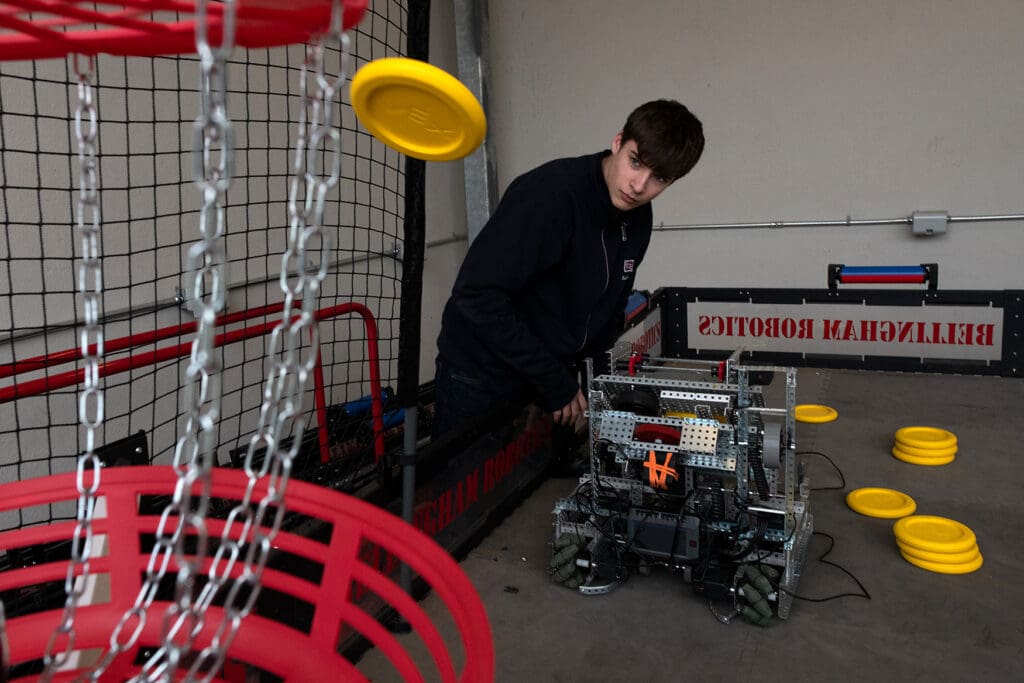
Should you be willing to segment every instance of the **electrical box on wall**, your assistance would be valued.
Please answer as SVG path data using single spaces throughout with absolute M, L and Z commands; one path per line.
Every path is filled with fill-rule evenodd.
M 928 236 L 940 234 L 944 234 L 947 230 L 949 216 L 946 212 L 938 211 L 914 211 L 912 218 L 912 231 L 915 236 Z

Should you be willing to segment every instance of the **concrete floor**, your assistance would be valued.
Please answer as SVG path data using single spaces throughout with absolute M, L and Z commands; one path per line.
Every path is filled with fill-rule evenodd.
M 573 490 L 573 479 L 548 479 L 460 563 L 477 589 L 490 616 L 496 654 L 497 682 L 746 680 L 988 681 L 1024 679 L 1024 553 L 1019 545 L 1024 527 L 1017 515 L 1024 490 L 1024 451 L 1019 434 L 1024 385 L 1020 379 L 801 369 L 798 376 L 797 402 L 827 404 L 839 410 L 839 420 L 822 425 L 798 424 L 797 451 L 820 451 L 833 459 L 846 477 L 846 489 L 813 491 L 811 499 L 815 530 L 833 536 L 836 544 L 828 558 L 860 579 L 872 598 L 846 597 L 825 602 L 794 601 L 790 618 L 762 629 L 743 622 L 720 623 L 682 577 L 664 572 L 634 577 L 606 596 L 583 596 L 553 583 L 548 575 L 553 504 Z M 967 575 L 944 575 L 919 569 L 900 558 L 892 532 L 893 521 L 861 516 L 845 506 L 847 492 L 866 485 L 899 489 L 916 500 L 919 514 L 945 515 L 974 529 L 985 561 L 982 569 Z M 907 425 L 937 425 L 957 434 L 960 449 L 953 464 L 937 467 L 912 466 L 890 456 L 894 430 Z M 816 561 L 829 542 L 818 534 L 812 538 L 798 593 L 815 599 L 860 590 L 840 569 Z M 370 651 L 358 665 L 374 682 L 396 680 L 393 671 L 378 651 Z M 837 485 L 838 477 L 824 457 L 805 455 L 813 487 Z M 431 615 L 438 612 L 438 601 L 432 595 L 422 603 Z

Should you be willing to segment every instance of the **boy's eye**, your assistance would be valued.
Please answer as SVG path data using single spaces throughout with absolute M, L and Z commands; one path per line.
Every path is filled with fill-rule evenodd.
M 656 182 L 660 184 L 667 184 L 670 182 L 667 176 L 659 175 L 655 177 Z

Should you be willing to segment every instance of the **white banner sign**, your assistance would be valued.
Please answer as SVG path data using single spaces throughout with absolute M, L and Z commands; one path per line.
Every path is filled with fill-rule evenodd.
M 699 350 L 733 350 L 739 348 L 756 351 L 839 355 L 910 357 L 935 359 L 1000 361 L 1002 357 L 1003 309 L 990 307 L 938 305 L 920 306 L 890 306 L 827 304 L 775 304 L 724 302 L 694 302 L 687 305 L 688 347 Z

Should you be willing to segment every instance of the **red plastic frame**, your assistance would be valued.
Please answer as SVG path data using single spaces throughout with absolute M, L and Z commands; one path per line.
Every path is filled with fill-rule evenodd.
M 363 318 L 366 331 L 375 457 L 379 461 L 385 450 L 377 327 L 372 311 L 361 304 L 351 302 L 320 309 L 314 315 L 318 322 L 353 312 Z M 84 368 L 58 373 L 41 378 L 17 382 L 0 388 L 0 403 L 6 402 L 80 384 L 84 379 Z M 191 343 L 183 343 L 106 362 L 99 365 L 99 376 L 104 377 L 190 355 Z M 194 332 L 197 323 L 189 322 L 105 341 L 105 354 L 126 350 Z M 80 360 L 81 352 L 78 347 L 0 365 L 0 377 L 16 377 L 20 374 Z M 322 463 L 328 461 L 329 455 L 324 382 L 319 349 L 314 369 L 314 393 Z M 214 341 L 216 347 L 264 335 L 272 331 L 280 321 L 272 321 L 216 335 Z M 284 304 L 278 303 L 219 316 L 217 323 L 225 325 L 281 312 Z
M 261 585 L 312 605 L 315 610 L 308 634 L 254 612 L 243 621 L 229 654 L 233 660 L 257 666 L 289 681 L 367 680 L 336 648 L 342 628 L 355 628 L 389 659 L 404 681 L 423 681 L 423 675 L 399 640 L 355 602 L 365 588 L 396 609 L 417 632 L 433 659 L 442 681 L 486 682 L 494 679 L 494 650 L 488 617 L 473 586 L 449 553 L 416 528 L 362 500 L 294 479 L 287 484 L 287 509 L 332 524 L 330 542 L 322 543 L 284 531 L 276 536 L 274 547 L 312 561 L 324 567 L 319 583 L 268 566 Z M 142 466 L 105 469 L 99 494 L 106 498 L 107 515 L 93 522 L 93 533 L 108 536 L 107 554 L 90 560 L 90 572 L 110 576 L 110 602 L 79 606 L 75 616 L 76 648 L 105 647 L 116 622 L 137 596 L 150 554 L 140 548 L 140 537 L 155 533 L 160 516 L 139 514 L 139 495 L 168 495 L 177 480 L 171 467 Z M 366 542 L 384 551 L 422 577 L 449 610 L 464 649 L 464 667 L 457 675 L 448 647 L 424 610 L 373 562 L 367 563 Z M 77 498 L 74 472 L 0 485 L 0 511 L 15 510 Z M 14 664 L 39 658 L 61 616 L 61 608 L 8 619 L 11 659 Z M 0 532 L 0 547 L 10 549 L 71 539 L 76 525 L 73 520 Z M 104 680 L 125 680 L 140 667 L 133 664 L 138 647 L 159 644 L 161 619 L 168 602 L 153 603 L 139 642 L 133 650 L 122 654 L 106 672 Z M 65 579 L 66 559 L 0 573 L 0 592 Z M 241 500 L 248 479 L 240 470 L 216 469 L 211 494 L 218 499 Z M 207 645 L 224 612 L 211 606 L 195 646 L 197 650 Z M 207 519 L 210 535 L 221 535 L 224 520 Z M 73 680 L 78 672 L 61 672 L 54 681 Z M 263 497 L 266 485 L 256 487 L 256 496 Z M 232 576 L 240 574 L 242 567 L 237 563 Z M 173 559 L 168 571 L 178 571 Z
M 655 444 L 659 442 L 666 445 L 678 446 L 682 436 L 682 432 L 677 428 L 668 425 L 650 424 L 643 423 L 637 425 L 634 432 L 633 440 L 644 443 Z
M 195 49 L 195 26 L 192 17 L 197 3 L 191 0 L 104 0 L 100 6 L 120 6 L 118 11 L 97 11 L 88 6 L 96 3 L 73 0 L 3 0 L 0 4 L 0 35 L 0 60 L 26 60 L 62 57 L 68 54 L 110 54 L 122 56 L 154 56 L 192 53 Z M 246 48 L 267 47 L 306 42 L 313 35 L 328 30 L 332 0 L 236 0 L 235 44 Z M 343 0 L 343 23 L 346 30 L 358 24 L 365 12 L 369 0 Z M 211 0 L 208 4 L 208 39 L 213 46 L 220 44 L 222 3 Z M 170 20 L 152 19 L 153 13 L 165 13 Z M 38 16 L 28 19 L 30 11 Z

